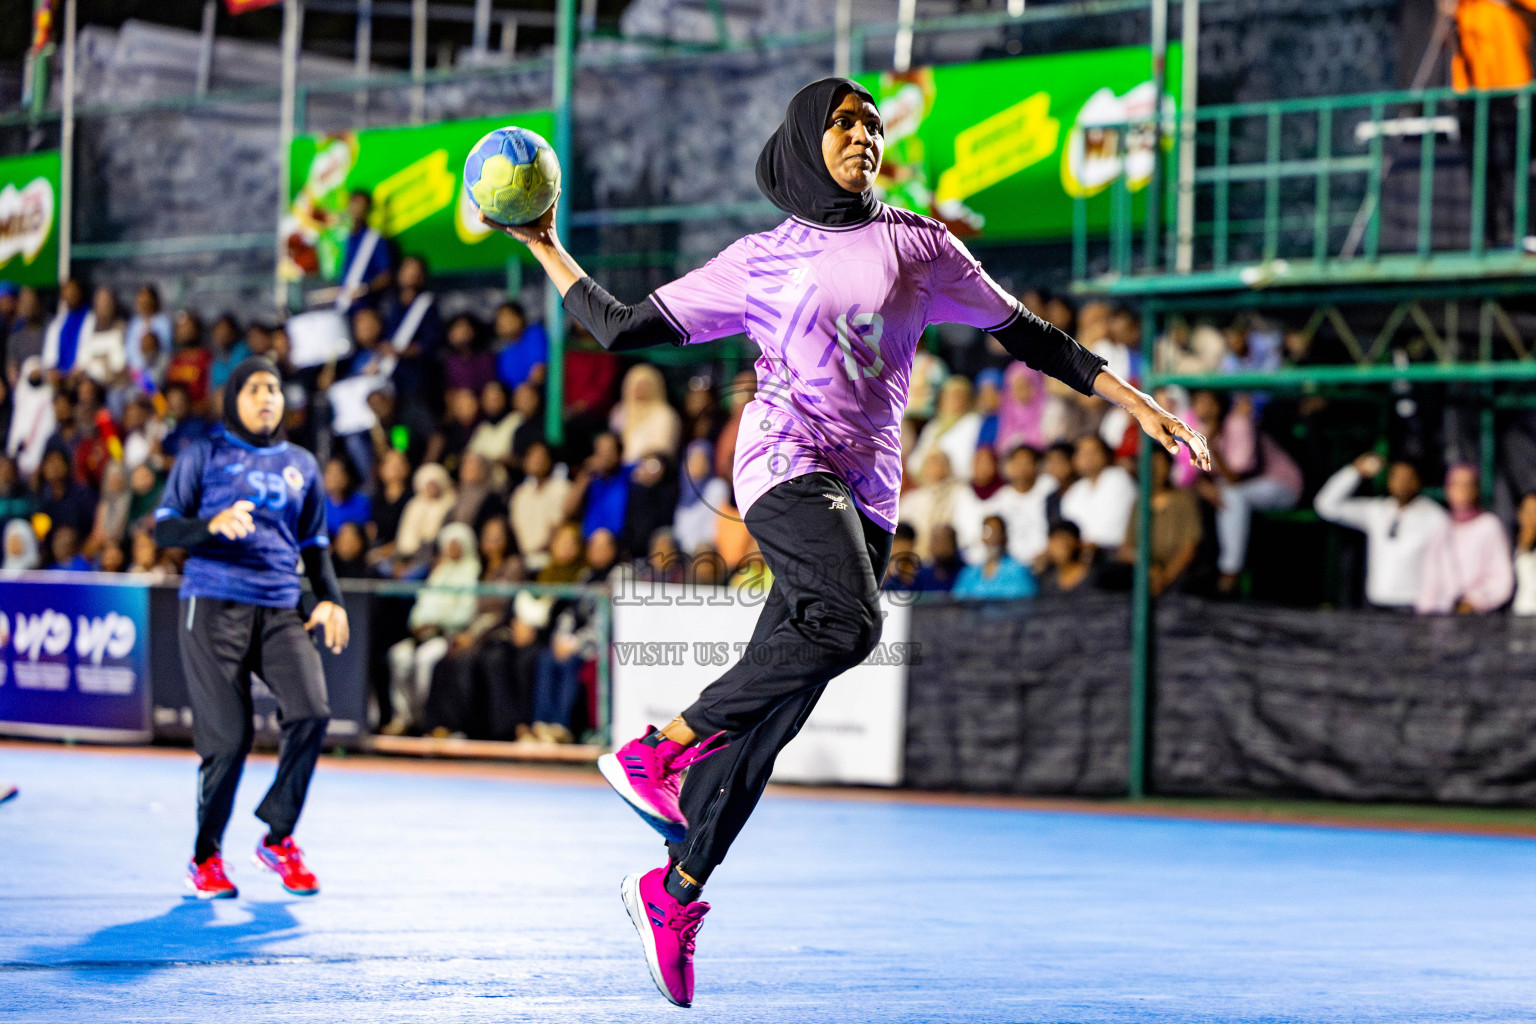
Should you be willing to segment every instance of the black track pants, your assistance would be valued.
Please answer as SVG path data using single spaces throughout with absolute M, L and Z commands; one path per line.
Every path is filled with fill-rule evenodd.
M 194 747 L 201 757 L 197 813 L 198 827 L 194 856 L 199 861 L 218 852 L 253 734 L 250 674 L 258 674 L 277 698 L 282 731 L 277 775 L 255 814 L 280 838 L 291 833 L 297 822 L 322 745 L 330 715 L 320 657 L 296 609 L 277 609 L 206 598 L 192 598 L 181 601 L 181 656 L 193 714 Z
M 779 751 L 796 736 L 829 680 L 862 661 L 879 641 L 882 623 L 878 589 L 891 551 L 892 535 L 857 509 L 847 484 L 832 475 L 817 473 L 787 481 L 765 493 L 744 518 L 774 577 L 749 646 L 741 660 L 705 689 L 682 717 L 702 739 L 723 731 L 729 745 L 690 768 L 681 793 L 681 806 L 689 825 L 686 841 L 669 845 L 670 859 L 701 884 L 723 858 L 761 796 Z

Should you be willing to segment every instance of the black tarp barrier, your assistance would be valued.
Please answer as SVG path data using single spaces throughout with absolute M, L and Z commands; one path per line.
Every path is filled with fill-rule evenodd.
M 1299 610 L 1170 596 L 1158 601 L 1150 790 L 1168 794 L 1222 796 L 1315 796 L 1341 799 L 1536 805 L 1536 622 L 1505 615 L 1425 618 L 1375 611 Z M 913 608 L 912 631 L 922 659 L 910 669 L 906 783 L 917 788 L 1040 794 L 1117 795 L 1125 793 L 1129 726 L 1130 612 L 1126 595 L 1085 594 L 1003 604 L 923 603 Z

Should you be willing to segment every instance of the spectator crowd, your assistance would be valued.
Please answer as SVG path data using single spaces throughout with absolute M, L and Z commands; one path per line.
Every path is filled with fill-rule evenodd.
M 125 309 L 114 290 L 69 279 L 53 298 L 1 282 L 0 507 L 6 573 L 43 568 L 137 574 L 152 582 L 176 575 L 184 553 L 156 548 L 152 513 L 176 455 L 214 427 L 229 370 L 250 354 L 272 358 L 283 376 L 286 434 L 321 459 L 335 563 L 341 578 L 421 581 L 418 598 L 376 628 L 379 725 L 385 731 L 570 741 L 589 723 L 596 646 L 594 599 L 579 590 L 519 590 L 517 584 L 765 584 L 770 577 L 733 504 L 731 481 L 738 425 L 757 384 L 750 368 L 729 376 L 722 361 L 669 370 L 602 351 L 576 325 L 565 358 L 561 441 L 546 437 L 547 334 L 511 301 L 484 318 L 433 293 L 422 259 L 384 262 L 335 299 L 347 351 L 316 362 L 294 356 L 306 344 L 298 324 L 166 312 L 154 288 L 140 287 Z M 1137 426 L 1121 412 L 1012 361 L 992 338 L 937 335 L 918 350 L 903 435 L 906 477 L 887 590 L 1004 600 L 1129 584 L 1138 537 Z M 1317 515 L 1365 534 L 1367 601 L 1422 612 L 1536 612 L 1536 494 L 1521 503 L 1514 546 L 1498 518 L 1480 509 L 1477 470 L 1454 464 L 1445 477 L 1444 506 L 1426 496 L 1417 466 L 1367 453 L 1342 468 L 1311 465 L 1269 426 L 1285 404 L 1264 395 L 1166 389 L 1157 397 L 1213 442 L 1211 473 L 1153 450 L 1149 544 L 1152 588 L 1236 596 L 1246 566 L 1254 513 L 1296 510 L 1310 495 Z M 1170 330 L 1156 346 L 1161 367 L 1174 372 L 1261 371 L 1312 357 L 1307 340 L 1254 323 Z M 1141 323 L 1131 311 L 1029 292 L 1024 304 L 1081 340 L 1133 381 L 1140 376 Z M 1381 497 L 1356 493 L 1384 474 Z

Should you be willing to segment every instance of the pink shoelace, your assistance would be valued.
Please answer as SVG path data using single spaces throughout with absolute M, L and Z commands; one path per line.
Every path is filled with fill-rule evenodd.
M 665 926 L 677 930 L 679 934 L 679 941 L 684 954 L 691 957 L 695 950 L 697 932 L 701 926 L 703 917 L 710 907 L 706 904 L 695 902 L 670 912 L 665 922 Z

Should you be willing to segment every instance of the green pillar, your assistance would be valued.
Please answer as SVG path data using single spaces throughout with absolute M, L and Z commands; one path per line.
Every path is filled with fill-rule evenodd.
M 1132 594 L 1132 658 L 1129 714 L 1128 797 L 1137 800 L 1146 794 L 1149 782 L 1151 697 L 1153 682 L 1153 648 L 1152 597 L 1150 587 L 1150 546 L 1152 511 L 1151 459 L 1153 440 L 1143 435 L 1139 444 L 1138 467 L 1137 541 Z M 1152 376 L 1156 331 L 1157 309 L 1150 301 L 1143 310 L 1143 344 L 1145 375 Z
M 555 124 L 553 146 L 562 168 L 562 179 L 567 175 L 572 164 L 571 96 L 573 87 L 576 28 L 576 0 L 558 0 L 553 85 Z M 549 338 L 546 390 L 546 437 L 552 445 L 559 445 L 563 440 L 563 422 L 565 322 L 561 298 L 554 286 L 546 287 L 545 323 Z M 568 191 L 562 191 L 557 212 L 557 227 L 562 243 L 568 239 L 569 202 Z

